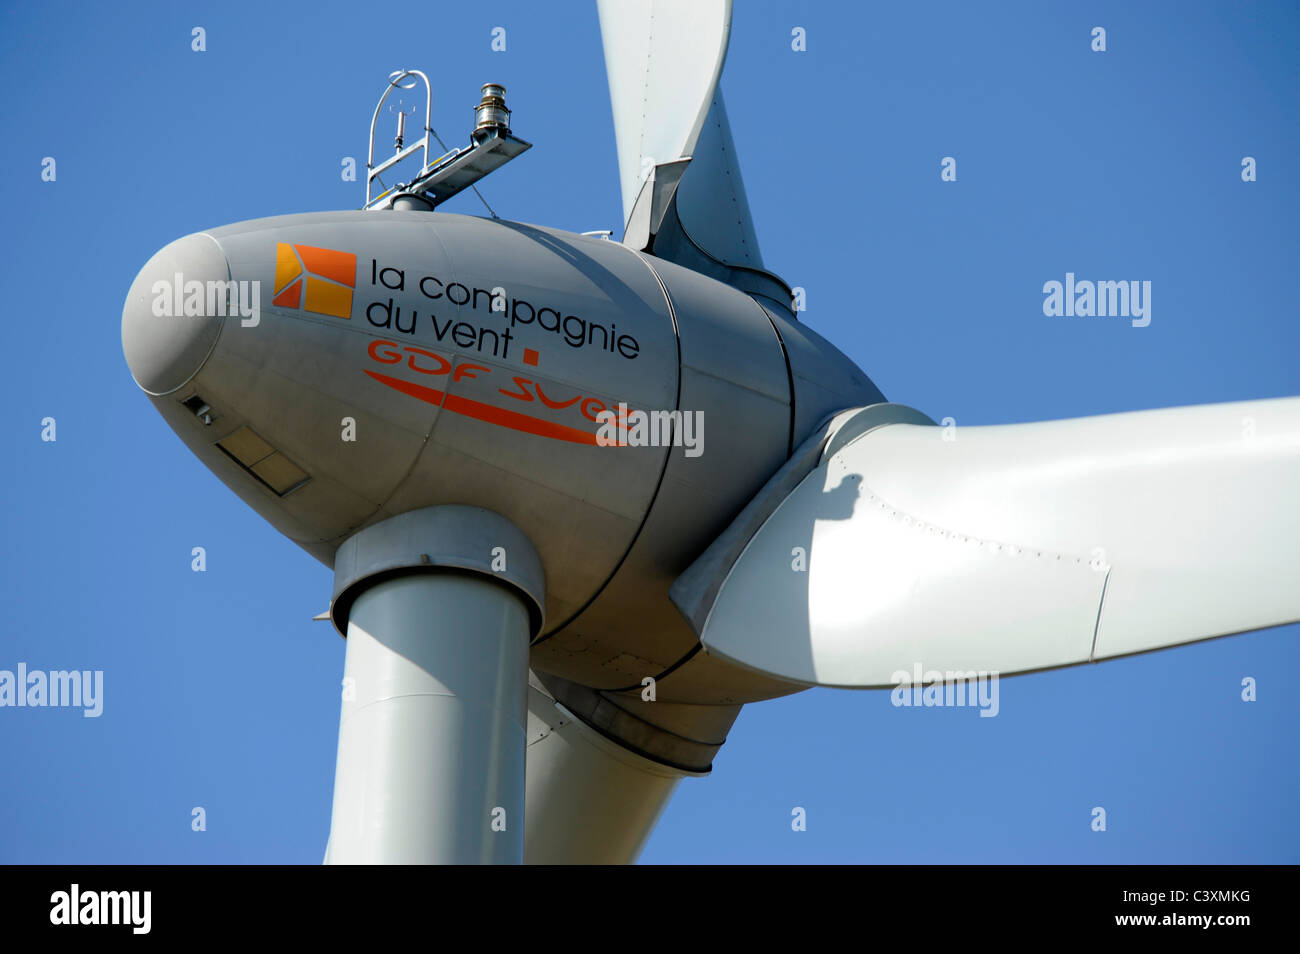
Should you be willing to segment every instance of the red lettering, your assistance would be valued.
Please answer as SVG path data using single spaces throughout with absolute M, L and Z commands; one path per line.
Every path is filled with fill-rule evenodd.
M 467 363 L 457 365 L 453 373 L 453 381 L 457 382 L 466 377 L 473 379 L 477 379 L 478 375 L 472 372 L 479 371 L 490 373 L 491 369 L 487 367 L 475 364 Z
M 527 378 L 520 376 L 512 376 L 512 380 L 519 389 L 519 394 L 505 389 L 498 389 L 500 394 L 522 400 L 530 402 L 534 400 L 533 396 L 529 391 L 527 386 L 533 383 Z
M 404 349 L 410 354 L 408 365 L 412 370 L 422 373 L 433 375 L 447 374 L 451 369 L 451 362 L 440 355 L 417 347 L 409 346 Z M 433 359 L 440 364 L 437 368 L 431 369 L 419 366 L 416 362 L 416 355 L 422 355 Z
M 380 339 L 376 339 L 370 343 L 367 350 L 370 357 L 380 363 L 391 364 L 397 363 L 401 361 L 401 355 L 399 351 L 387 352 L 382 357 L 376 350 L 381 346 L 385 346 L 396 349 L 398 346 L 394 343 Z
M 538 396 L 547 407 L 553 409 L 560 409 L 569 407 L 581 399 L 581 394 L 577 395 L 567 401 L 561 402 L 553 401 L 546 396 L 540 384 L 538 382 L 535 386 Z

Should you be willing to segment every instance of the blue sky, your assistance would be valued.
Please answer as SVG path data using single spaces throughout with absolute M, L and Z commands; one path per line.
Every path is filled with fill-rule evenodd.
M 378 17 L 344 3 L 9 5 L 0 8 L 3 240 L 0 275 L 8 300 L 2 400 L 7 491 L 0 500 L 0 598 L 6 614 L 0 668 L 104 669 L 104 715 L 85 720 L 77 710 L 0 709 L 0 862 L 320 862 L 328 831 L 344 642 L 312 616 L 327 606 L 332 574 L 266 525 L 190 455 L 132 383 L 120 347 L 121 304 L 136 270 L 164 243 L 203 228 L 272 214 L 358 207 L 363 187 L 339 179 L 342 157 L 364 158 L 369 115 L 391 69 L 423 68 L 435 83 L 434 125 L 448 142 L 464 138 L 482 82 L 506 84 L 517 133 L 536 147 L 481 187 L 502 217 L 580 231 L 622 226 L 614 144 L 594 3 L 569 1 L 386 6 Z M 808 292 L 806 321 L 860 364 L 890 398 L 961 426 L 1300 394 L 1300 334 L 1294 284 L 1300 253 L 1300 11 L 1291 3 L 738 3 L 723 87 L 766 265 Z M 1298 625 L 1118 661 L 1002 681 L 999 717 L 981 720 L 973 709 L 893 709 L 886 693 L 817 690 L 744 708 L 708 780 L 683 782 L 641 859 L 646 862 L 1300 862 L 1298 711 L 1283 684 L 1300 663 Z M 1041 286 L 1065 275 L 1152 281 L 1152 324 L 1045 318 Z M 190 572 L 191 547 L 207 548 L 207 573 Z M 957 159 L 957 182 L 940 182 L 942 157 Z M 1244 676 L 1258 679 L 1258 702 L 1240 700 Z M 207 809 L 208 831 L 190 831 L 192 807 Z M 1241 181 L 1242 157 L 1257 159 L 1258 182 Z M 807 809 L 807 832 L 791 831 L 791 807 Z M 1108 831 L 1089 829 L 1093 806 L 1107 809 Z M 1089 49 L 1093 26 L 1107 29 L 1107 52 Z M 494 26 L 507 28 L 507 52 L 490 51 Z M 206 29 L 207 52 L 190 51 L 192 27 Z M 57 442 L 39 439 L 44 417 L 57 419 Z M 793 27 L 806 28 L 807 52 L 790 50 Z M 56 158 L 57 181 L 40 180 L 44 156 Z M 472 195 L 445 208 L 481 215 Z

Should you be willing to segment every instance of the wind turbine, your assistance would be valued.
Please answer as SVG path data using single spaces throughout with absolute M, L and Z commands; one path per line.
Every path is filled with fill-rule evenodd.
M 369 162 L 365 209 L 258 219 L 187 236 L 158 251 L 133 282 L 123 313 L 123 346 L 133 377 L 185 444 L 246 503 L 336 573 L 328 617 L 348 642 L 328 862 L 632 861 L 681 777 L 705 775 L 742 705 L 818 686 L 893 687 L 900 671 L 1021 673 L 1103 659 L 1300 620 L 1299 537 L 1292 497 L 1300 479 L 1300 398 L 1257 401 L 950 432 L 919 411 L 889 401 L 849 359 L 798 320 L 790 288 L 762 262 L 718 85 L 729 37 L 731 3 L 671 0 L 599 3 L 626 219 L 621 242 L 503 220 L 444 214 L 435 207 L 530 147 L 513 134 L 502 88 L 486 85 L 469 145 L 432 157 L 428 79 L 414 70 L 391 76 L 374 118 L 394 90 L 426 89 L 424 127 L 406 135 L 404 112 L 391 159 Z M 371 195 L 384 173 L 419 155 L 419 171 L 406 184 Z

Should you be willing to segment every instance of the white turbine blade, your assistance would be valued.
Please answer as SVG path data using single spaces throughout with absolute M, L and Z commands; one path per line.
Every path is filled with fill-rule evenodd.
M 597 0 L 616 137 L 625 227 L 642 242 L 659 229 L 667 199 L 675 190 L 681 226 L 697 247 L 722 264 L 761 268 L 761 261 L 718 83 L 728 46 L 732 8 L 731 0 Z M 641 191 L 656 169 L 664 166 L 654 189 Z M 642 221 L 631 227 L 639 198 L 643 200 Z M 686 174 L 672 164 L 691 158 Z
M 880 426 L 831 451 L 762 524 L 731 568 L 700 628 L 706 649 L 757 670 L 801 683 L 856 687 L 889 686 L 899 670 L 1023 672 L 1114 657 L 1299 620 L 1300 608 L 1300 397 L 1002 426 L 945 428 L 908 424 Z
M 759 268 L 763 266 L 739 167 L 721 89 L 717 89 L 696 145 L 694 158 L 682 179 L 677 194 L 677 210 L 683 229 L 696 245 L 724 264 Z
M 691 155 L 711 104 L 725 58 L 730 29 L 731 3 L 727 0 L 597 0 L 615 129 L 625 221 L 629 218 L 642 183 L 651 167 Z

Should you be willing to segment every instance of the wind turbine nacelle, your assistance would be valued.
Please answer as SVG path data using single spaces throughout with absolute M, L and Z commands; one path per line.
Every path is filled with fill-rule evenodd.
M 635 544 L 650 547 L 657 591 L 666 586 L 736 513 L 819 420 L 838 408 L 881 401 L 880 393 L 852 363 L 774 304 L 615 242 L 511 222 L 421 211 L 298 214 L 241 223 L 187 236 L 161 249 L 136 276 L 123 310 L 123 346 L 132 375 L 176 433 L 216 475 L 275 527 L 329 566 L 340 542 L 367 525 L 413 509 L 448 503 L 482 506 L 506 517 L 527 534 L 542 558 L 547 584 L 545 629 L 570 619 L 608 583 Z

